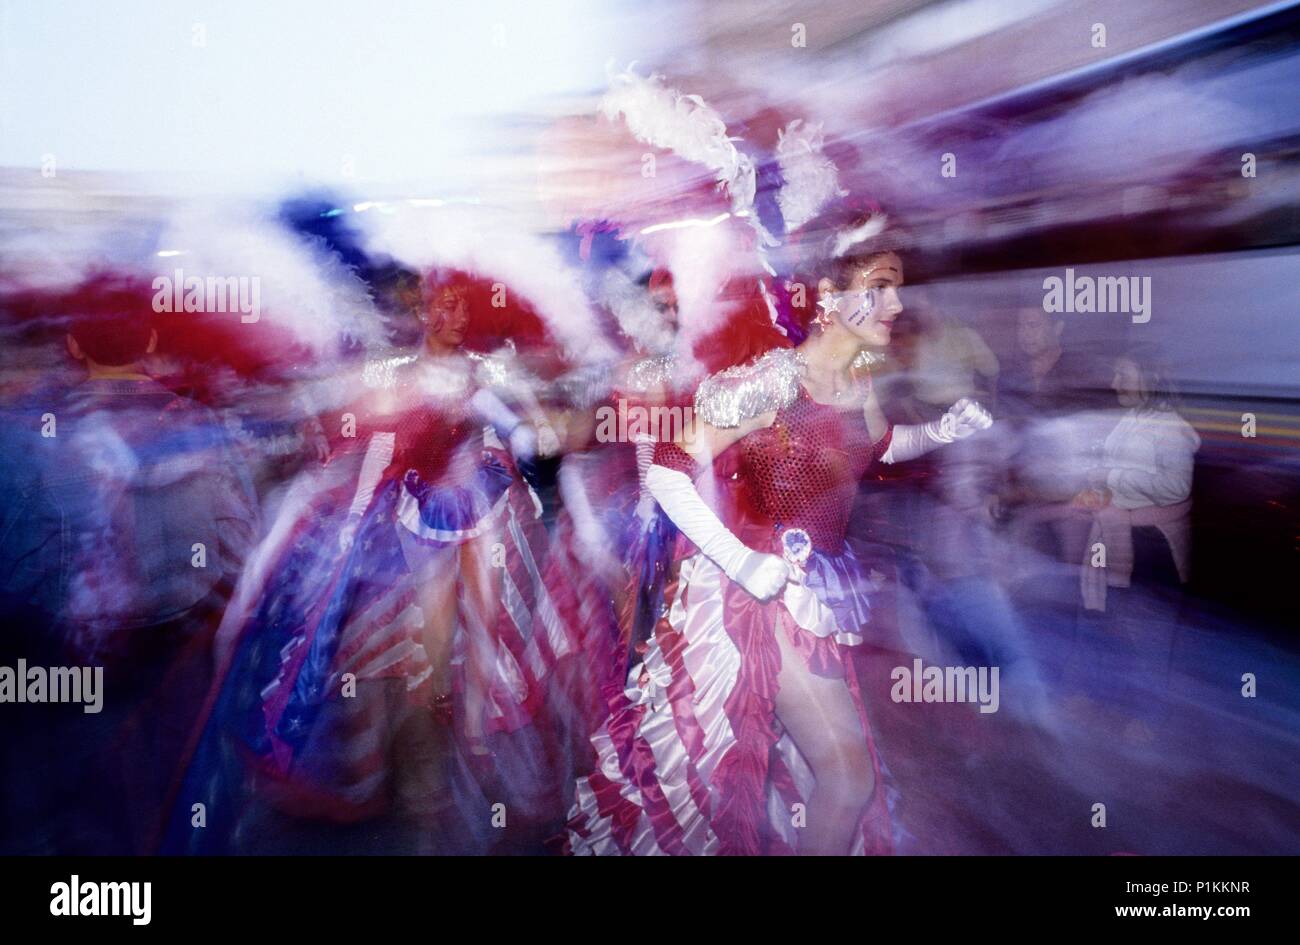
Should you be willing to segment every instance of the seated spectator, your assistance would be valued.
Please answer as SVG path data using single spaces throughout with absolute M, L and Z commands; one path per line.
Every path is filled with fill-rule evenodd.
M 1105 440 L 1099 465 L 1087 472 L 1089 487 L 1075 501 L 1092 515 L 1080 573 L 1083 601 L 1086 610 L 1106 613 L 1092 637 L 1084 680 L 1086 692 L 1118 717 L 1114 722 L 1129 743 L 1144 744 L 1154 740 L 1166 706 L 1163 694 L 1179 622 L 1181 586 L 1188 578 L 1190 555 L 1190 501 L 1194 455 L 1200 444 L 1199 436 L 1178 413 L 1176 397 L 1164 371 L 1145 353 L 1131 352 L 1116 359 L 1112 387 L 1124 412 Z
M 1194 455 L 1201 443 L 1198 435 L 1177 410 L 1177 399 L 1164 371 L 1143 354 L 1129 353 L 1116 359 L 1112 386 L 1124 413 L 1106 439 L 1100 464 L 1088 473 L 1090 488 L 1080 500 L 1095 512 L 1089 548 L 1098 540 L 1107 546 L 1106 568 L 1095 568 L 1085 561 L 1083 586 L 1085 605 L 1090 609 L 1105 610 L 1108 587 L 1128 587 L 1134 577 L 1166 585 L 1185 583 L 1190 555 L 1190 497 Z

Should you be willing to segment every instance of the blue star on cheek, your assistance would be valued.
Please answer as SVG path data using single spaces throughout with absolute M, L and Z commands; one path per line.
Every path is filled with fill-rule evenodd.
M 859 305 L 848 315 L 846 320 L 851 324 L 855 326 L 862 324 L 872 313 L 875 307 L 873 294 L 869 292 L 862 293 Z

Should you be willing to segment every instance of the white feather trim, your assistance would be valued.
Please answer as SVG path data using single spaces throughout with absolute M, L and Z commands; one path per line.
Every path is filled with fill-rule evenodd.
M 721 116 L 697 95 L 687 95 L 665 86 L 661 76 L 641 77 L 630 69 L 611 78 L 611 87 L 600 102 L 600 112 L 612 121 L 622 118 L 636 139 L 653 146 L 672 151 L 683 159 L 705 166 L 714 172 L 719 185 L 725 187 L 732 204 L 733 212 L 749 211 L 753 204 L 756 188 L 756 173 L 752 161 L 735 147 Z
M 634 342 L 641 351 L 658 354 L 670 349 L 673 339 L 673 330 L 662 313 L 652 304 L 648 292 L 635 284 L 619 271 L 615 270 L 605 274 L 599 285 L 599 294 L 605 305 L 614 316 L 623 334 Z
M 171 277 L 176 270 L 182 270 L 185 277 L 249 277 L 258 279 L 263 320 L 290 330 L 296 338 L 323 353 L 331 352 L 341 337 L 353 338 L 368 347 L 382 342 L 381 324 L 365 284 L 321 239 L 303 240 L 254 213 L 223 213 L 181 212 L 169 221 L 160 244 L 179 252 L 179 256 L 150 259 L 151 274 Z
M 867 221 L 855 228 L 839 233 L 835 240 L 833 254 L 836 258 L 843 256 L 851 249 L 859 244 L 876 236 L 883 232 L 887 224 L 887 216 L 881 212 L 872 215 Z
M 528 300 L 570 357 L 582 363 L 611 359 L 616 353 L 603 336 L 580 280 L 565 262 L 556 246 L 517 214 L 502 209 L 475 205 L 457 205 L 435 208 L 422 206 L 395 208 L 393 213 L 361 214 L 359 222 L 369 251 L 398 259 L 406 265 L 424 269 L 435 265 L 461 268 L 487 279 L 499 281 Z
M 794 119 L 779 135 L 776 153 L 784 184 L 776 196 L 782 214 L 786 233 L 792 233 L 817 215 L 832 198 L 846 196 L 848 191 L 839 188 L 837 166 L 823 153 L 824 137 L 821 124 L 804 124 L 802 119 Z

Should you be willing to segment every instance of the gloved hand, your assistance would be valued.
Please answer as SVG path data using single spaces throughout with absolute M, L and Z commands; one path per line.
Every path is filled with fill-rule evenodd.
M 475 414 L 494 427 L 501 435 L 506 436 L 508 449 L 518 462 L 527 463 L 539 457 L 550 457 L 559 452 L 559 440 L 553 429 L 544 422 L 534 426 L 522 421 L 496 394 L 484 387 L 475 392 L 468 404 Z
M 892 429 L 890 446 L 880 460 L 886 463 L 902 462 L 921 456 L 937 447 L 971 435 L 992 425 L 992 417 L 979 403 L 968 398 L 963 398 L 954 403 L 939 420 L 917 425 L 895 425 Z
M 657 505 L 653 496 L 647 492 L 641 495 L 638 500 L 635 510 L 635 514 L 642 523 L 648 523 L 654 515 Z
M 517 462 L 530 462 L 536 457 L 538 450 L 538 443 L 537 434 L 529 424 L 520 422 L 510 434 L 508 440 L 508 448 Z
M 646 487 L 678 529 L 707 557 L 720 567 L 726 575 L 759 600 L 769 600 L 780 592 L 789 578 L 789 567 L 781 557 L 756 551 L 746 546 L 727 529 L 702 499 L 689 478 L 684 473 L 652 464 L 646 472 Z
M 392 461 L 395 449 L 395 432 L 376 432 L 370 438 L 358 477 L 358 484 L 344 525 L 339 534 L 339 549 L 345 552 L 350 548 L 365 513 L 368 509 L 383 473 Z
M 360 514 L 350 513 L 347 517 L 338 537 L 339 550 L 346 553 L 351 547 L 354 541 L 362 519 Z
M 537 455 L 541 458 L 549 458 L 558 454 L 560 450 L 560 444 L 558 436 L 553 428 L 546 421 L 539 421 L 536 427 L 536 445 Z
M 768 600 L 776 596 L 791 578 L 789 565 L 779 556 L 759 552 L 746 548 L 745 553 L 734 573 L 727 571 L 728 575 L 753 596 L 762 601 Z
M 940 442 L 949 442 L 966 437 L 976 432 L 989 428 L 993 422 L 991 415 L 975 400 L 968 398 L 962 398 L 952 405 L 938 422 Z

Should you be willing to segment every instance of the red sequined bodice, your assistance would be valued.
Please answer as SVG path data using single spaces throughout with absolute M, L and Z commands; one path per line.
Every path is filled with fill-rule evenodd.
M 358 411 L 358 433 L 365 435 L 381 432 L 395 433 L 394 454 L 385 476 L 403 479 L 411 469 L 426 483 L 449 486 L 456 485 L 471 475 L 477 463 L 482 444 L 477 435 L 484 425 L 472 415 L 466 404 L 471 388 L 449 373 L 458 365 L 432 366 L 417 361 L 398 365 L 385 385 L 368 391 Z M 439 382 L 430 384 L 429 375 Z
M 742 456 L 739 476 L 744 488 L 746 504 L 759 517 L 771 522 L 774 533 L 793 526 L 807 531 L 816 550 L 830 554 L 841 554 L 858 483 L 887 441 L 874 446 L 860 410 L 845 411 L 815 402 L 803 389 L 795 401 L 778 411 L 772 425 L 745 436 L 738 444 Z
M 394 456 L 390 471 L 401 478 L 410 470 L 415 470 L 423 481 L 432 484 L 456 485 L 463 476 L 458 468 L 466 464 L 458 461 L 467 455 L 476 461 L 482 444 L 470 438 L 482 429 L 482 425 L 455 407 L 439 409 L 434 405 L 406 411 L 397 421 Z

